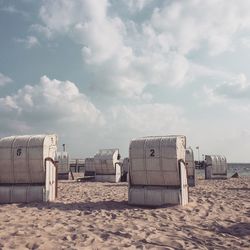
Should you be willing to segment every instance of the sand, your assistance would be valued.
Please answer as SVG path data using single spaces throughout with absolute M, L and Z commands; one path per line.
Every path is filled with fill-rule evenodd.
M 83 183 L 71 181 L 65 181 L 59 182 L 59 196 L 56 202 L 52 203 L 12 204 L 0 205 L 0 249 L 125 249 L 250 249 L 250 177 L 222 180 L 199 180 L 197 186 L 190 189 L 190 202 L 186 207 L 176 206 L 171 206 L 153 209 L 129 206 L 127 202 L 127 183 L 114 184 L 110 183 L 87 182 Z

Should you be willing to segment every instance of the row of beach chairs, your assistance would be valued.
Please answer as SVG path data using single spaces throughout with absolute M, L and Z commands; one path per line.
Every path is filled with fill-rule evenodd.
M 120 182 L 126 175 L 128 183 L 128 203 L 138 205 L 160 206 L 167 204 L 177 204 L 184 205 L 188 203 L 189 197 L 188 186 L 194 186 L 196 181 L 193 152 L 191 148 L 186 148 L 186 137 L 181 135 L 173 136 L 147 137 L 131 140 L 129 148 L 129 157 L 122 160 L 118 149 L 110 149 L 100 150 L 94 157 L 85 159 L 85 172 L 86 176 L 90 174 L 94 175 L 96 181 L 109 182 Z M 69 171 L 69 154 L 66 152 L 57 152 L 57 142 L 58 140 L 56 135 L 32 135 L 28 136 L 13 136 L 0 139 L 0 203 L 32 202 L 51 201 L 55 200 L 57 195 L 57 177 Z M 217 156 L 206 156 L 207 165 L 206 172 L 206 178 L 211 178 L 226 177 L 227 165 L 225 157 Z

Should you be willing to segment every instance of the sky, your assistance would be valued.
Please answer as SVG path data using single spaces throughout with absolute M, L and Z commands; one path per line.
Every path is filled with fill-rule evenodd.
M 64 142 L 72 157 L 83 158 L 92 156 L 101 148 L 119 148 L 122 156 L 127 157 L 130 140 L 143 136 L 180 134 L 187 136 L 187 145 L 194 149 L 196 159 L 198 159 L 198 145 L 200 160 L 204 154 L 221 154 L 226 156 L 229 162 L 250 162 L 250 0 L 244 0 L 93 0 L 43 0 L 39 1 L 27 0 L 0 0 L 0 137 L 13 135 L 55 133 L 59 136 L 59 150 Z

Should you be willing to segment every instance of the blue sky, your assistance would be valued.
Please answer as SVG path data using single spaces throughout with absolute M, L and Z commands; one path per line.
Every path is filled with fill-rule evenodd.
M 73 157 L 82 157 L 92 156 L 100 148 L 119 147 L 123 156 L 127 156 L 129 141 L 133 138 L 149 135 L 183 134 L 187 136 L 187 143 L 194 148 L 199 145 L 201 154 L 223 154 L 231 161 L 249 162 L 250 136 L 250 74 L 249 70 L 250 58 L 250 2 L 246 0 L 190 0 L 186 1 L 170 0 L 161 1 L 143 0 L 45 0 L 41 1 L 21 0 L 0 0 L 0 137 L 16 134 L 57 133 L 61 144 L 66 143 L 69 151 Z

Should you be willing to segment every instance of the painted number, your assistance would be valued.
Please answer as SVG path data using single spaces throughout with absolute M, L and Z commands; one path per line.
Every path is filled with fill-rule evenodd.
M 22 149 L 20 148 L 18 148 L 16 154 L 18 156 L 20 156 L 22 152 Z
M 150 155 L 151 157 L 155 157 L 155 150 L 154 149 L 150 149 Z

